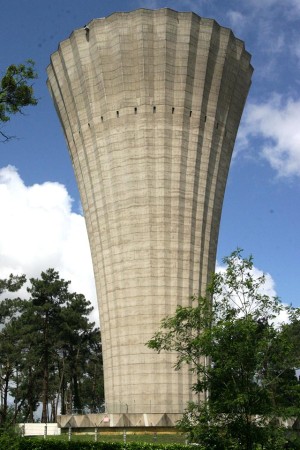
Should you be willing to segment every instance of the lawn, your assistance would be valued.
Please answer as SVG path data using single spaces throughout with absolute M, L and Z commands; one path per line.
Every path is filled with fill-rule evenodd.
M 141 442 L 163 444 L 186 444 L 186 435 L 182 433 L 156 433 L 156 432 L 144 434 L 134 433 L 130 432 L 126 432 L 126 443 L 135 442 Z M 124 432 L 116 433 L 101 433 L 101 430 L 97 435 L 97 442 L 124 442 Z M 93 433 L 86 434 L 82 433 L 72 433 L 71 437 L 71 441 L 86 441 L 95 442 L 95 434 Z M 65 440 L 69 439 L 68 433 L 64 433 L 59 436 L 51 437 L 51 439 Z

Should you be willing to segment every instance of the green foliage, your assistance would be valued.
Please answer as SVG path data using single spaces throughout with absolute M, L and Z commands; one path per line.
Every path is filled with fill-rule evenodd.
M 21 438 L 17 436 L 15 437 L 11 436 L 11 435 L 6 433 L 2 433 L 1 435 L 0 433 L 0 447 L 1 449 L 14 450 L 19 450 L 20 448 Z
M 5 291 L 14 292 L 18 291 L 23 285 L 26 281 L 26 279 L 25 275 L 17 276 L 12 275 L 11 273 L 8 279 L 0 279 L 0 294 L 1 294 Z
M 6 72 L 0 81 L 0 122 L 5 122 L 9 121 L 11 115 L 22 112 L 22 108 L 31 105 L 37 105 L 37 100 L 33 94 L 33 87 L 27 83 L 38 77 L 34 69 L 34 63 L 32 60 L 28 60 L 26 64 L 15 65 L 11 65 L 7 68 Z
M 28 106 L 37 104 L 37 100 L 34 95 L 32 84 L 29 83 L 36 78 L 38 77 L 34 69 L 34 63 L 32 60 L 28 60 L 25 64 L 15 65 L 10 65 L 2 77 L 0 75 L 0 125 L 9 121 L 12 115 L 19 113 L 23 113 L 23 108 Z M 1 142 L 5 142 L 12 138 L 1 130 L 0 131 L 0 138 L 2 138 Z
M 81 294 L 69 292 L 70 282 L 63 280 L 54 269 L 48 269 L 38 278 L 31 278 L 28 290 L 30 296 L 29 300 L 13 299 L 5 299 L 0 302 L 0 364 L 0 384 L 2 401 L 0 409 L 0 427 L 19 421 L 33 421 L 35 412 L 39 404 L 42 403 L 42 422 L 56 421 L 59 403 L 63 414 L 76 409 L 96 410 L 103 402 L 103 374 L 100 332 L 88 318 L 92 308 L 90 302 Z M 6 290 L 14 292 L 25 282 L 25 277 L 12 277 L 0 281 L 1 294 Z M 9 410 L 8 395 L 14 398 L 14 411 Z
M 281 448 L 286 439 L 284 431 L 277 420 L 300 415 L 300 387 L 294 369 L 300 367 L 298 322 L 299 310 L 284 306 L 277 298 L 272 298 L 263 293 L 265 276 L 253 277 L 253 257 L 243 258 L 238 250 L 224 260 L 227 270 L 214 275 L 206 298 L 194 298 L 191 307 L 178 307 L 174 316 L 163 320 L 161 328 L 147 344 L 151 348 L 157 351 L 176 351 L 178 356 L 175 369 L 179 370 L 183 364 L 189 364 L 190 369 L 196 375 L 193 390 L 203 398 L 199 404 L 190 404 L 180 424 L 183 430 L 189 430 L 191 441 L 204 443 L 210 448 L 221 449 L 237 448 L 251 450 L 257 445 L 264 445 L 264 448 Z M 280 312 L 284 312 L 291 320 L 291 325 L 275 325 L 274 321 Z
M 124 450 L 183 450 L 181 449 L 192 450 L 193 447 L 177 444 L 167 445 L 163 445 L 144 443 L 134 443 L 126 444 L 122 443 L 94 442 L 59 441 L 55 439 L 47 438 L 46 440 L 42 439 L 38 439 L 18 438 L 14 440 L 6 436 L 4 440 L 0 435 L 0 448 L 6 448 L 12 450 Z M 198 450 L 204 450 L 204 448 L 199 445 Z

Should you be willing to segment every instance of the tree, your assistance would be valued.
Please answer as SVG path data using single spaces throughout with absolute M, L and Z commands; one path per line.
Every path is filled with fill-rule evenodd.
M 100 338 L 100 330 L 94 327 L 94 323 L 89 321 L 89 315 L 93 309 L 90 302 L 86 300 L 82 294 L 73 293 L 69 297 L 67 301 L 61 310 L 61 326 L 59 335 L 58 356 L 60 363 L 59 374 L 60 372 L 60 387 L 59 392 L 61 396 L 62 413 L 75 411 L 80 413 L 86 408 L 90 409 L 94 404 L 97 399 L 96 395 L 93 399 L 88 398 L 84 391 L 94 389 L 96 394 L 98 386 L 103 386 L 102 356 Z M 92 380 L 89 376 L 90 368 L 94 363 L 99 370 L 97 370 L 98 379 Z M 67 402 L 66 396 L 68 391 L 71 402 Z M 103 393 L 102 398 L 99 402 L 103 403 Z M 98 359 L 97 364 L 94 359 Z
M 102 351 L 101 342 L 99 338 L 100 330 L 96 328 L 90 332 L 88 342 L 88 358 L 85 362 L 85 369 L 81 379 L 81 396 L 83 409 L 93 413 L 103 412 L 104 402 L 104 385 L 103 372 Z
M 49 269 L 41 274 L 41 278 L 38 279 L 30 278 L 31 286 L 27 289 L 31 296 L 31 302 L 27 303 L 26 319 L 27 323 L 31 325 L 30 333 L 35 345 L 34 351 L 38 355 L 40 366 L 43 366 L 42 387 L 42 422 L 48 423 L 48 415 L 49 387 L 51 372 L 57 339 L 61 324 L 61 307 L 67 300 L 69 295 L 68 287 L 71 282 L 60 279 L 59 274 L 53 269 Z
M 0 380 L 1 384 L 0 401 L 0 425 L 3 425 L 6 421 L 8 409 L 8 401 L 9 385 L 14 371 L 18 337 L 17 335 L 17 331 L 14 326 L 19 309 L 20 303 L 20 299 L 3 299 L 0 303 L 0 323 L 1 327 L 0 336 Z M 0 295 L 2 295 L 6 292 L 17 292 L 23 285 L 26 281 L 26 277 L 24 275 L 18 276 L 11 275 L 6 279 L 0 279 Z
M 19 290 L 23 285 L 26 281 L 26 279 L 25 275 L 17 276 L 12 275 L 14 274 L 10 274 L 10 276 L 6 279 L 0 279 L 0 295 L 1 295 L 6 291 L 11 292 L 15 292 Z M 0 315 L 1 321 L 3 316 L 7 316 L 3 313 L 3 309 L 2 309 L 0 311 Z M 1 308 L 4 308 L 3 307 L 4 303 L 2 301 L 1 303 Z
M 164 319 L 159 330 L 147 344 L 151 348 L 157 351 L 176 351 L 178 355 L 176 367 L 178 371 L 183 364 L 188 364 L 195 375 L 194 392 L 200 395 L 200 401 L 189 405 L 180 424 L 183 428 L 190 431 L 192 439 L 217 449 L 238 448 L 248 450 L 256 449 L 258 445 L 274 449 L 282 444 L 283 435 L 279 420 L 298 415 L 300 411 L 300 387 L 294 370 L 300 366 L 299 354 L 295 350 L 296 343 L 289 339 L 285 324 L 275 324 L 275 320 L 283 310 L 294 322 L 299 315 L 299 311 L 283 305 L 278 298 L 272 298 L 262 292 L 266 276 L 254 277 L 253 272 L 253 257 L 242 258 L 241 250 L 237 250 L 224 260 L 226 271 L 214 274 L 205 299 L 194 297 L 192 305 L 188 307 L 178 307 L 174 316 Z
M 30 418 L 39 400 L 43 403 L 41 422 L 56 421 L 59 404 L 61 406 L 61 413 L 66 413 L 66 402 L 70 413 L 74 410 L 81 411 L 84 406 L 88 406 L 81 392 L 81 387 L 86 378 L 87 369 L 95 356 L 95 342 L 100 346 L 100 332 L 88 318 L 92 310 L 91 304 L 83 295 L 68 291 L 70 282 L 60 278 L 59 273 L 49 268 L 46 272 L 42 272 L 40 278 L 34 278 L 30 279 L 31 286 L 27 289 L 31 298 L 23 303 L 23 308 L 19 317 L 19 325 L 23 332 L 23 357 L 20 363 L 20 368 L 18 390 L 18 401 L 22 408 L 26 407 Z M 102 356 L 101 351 L 97 353 L 102 366 Z M 103 380 L 103 373 L 101 372 L 98 384 Z M 11 391 L 16 396 L 16 389 Z
M 70 282 L 62 279 L 54 269 L 48 269 L 38 278 L 31 278 L 28 290 L 30 298 L 26 300 L 17 298 L 3 299 L 0 303 L 0 378 L 1 382 L 0 411 L 0 425 L 19 419 L 23 421 L 34 421 L 34 413 L 42 402 L 42 422 L 55 421 L 59 405 L 61 406 L 61 413 L 66 413 L 66 404 L 70 413 L 74 410 L 99 410 L 103 400 L 103 376 L 100 332 L 88 318 L 93 308 L 83 295 L 68 291 Z M 25 276 L 17 277 L 12 276 L 0 281 L 0 295 L 6 290 L 16 292 L 26 280 Z M 14 399 L 14 408 L 9 408 L 9 396 Z
M 37 104 L 37 99 L 34 97 L 33 88 L 29 81 L 36 79 L 37 75 L 34 69 L 34 63 L 32 60 L 28 60 L 26 64 L 10 65 L 3 76 L 0 80 L 0 124 L 9 121 L 11 116 L 17 113 L 22 113 L 24 107 Z M 10 138 L 4 132 L 0 130 L 0 134 L 5 141 Z

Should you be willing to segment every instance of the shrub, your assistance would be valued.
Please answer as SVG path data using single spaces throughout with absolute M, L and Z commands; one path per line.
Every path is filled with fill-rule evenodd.
M 146 443 L 129 443 L 125 444 L 121 443 L 96 442 L 62 441 L 49 438 L 45 440 L 38 438 L 23 438 L 16 436 L 1 435 L 0 438 L 0 449 L 11 450 L 183 450 L 181 449 L 190 450 L 195 450 L 195 447 L 177 444 L 165 445 Z M 201 446 L 197 446 L 197 450 L 206 450 Z

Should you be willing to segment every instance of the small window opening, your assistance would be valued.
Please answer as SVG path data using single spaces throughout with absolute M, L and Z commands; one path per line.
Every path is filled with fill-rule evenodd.
M 134 110 L 134 114 L 137 114 L 137 107 L 135 107 Z
M 156 113 L 156 106 L 153 106 L 153 113 Z
M 192 109 L 189 114 L 190 118 L 192 115 Z
M 103 116 L 101 116 L 101 122 L 103 122 L 104 118 L 103 120 Z
M 119 111 L 116 111 L 117 118 L 119 118 Z
M 219 123 L 217 121 L 216 128 L 217 130 L 219 126 Z
M 205 114 L 204 121 L 205 122 L 206 122 L 207 116 Z
M 90 31 L 88 26 L 86 25 L 85 24 L 84 28 L 86 35 L 86 39 L 89 43 L 89 31 Z
M 174 114 L 175 109 L 176 108 L 172 107 L 172 114 Z

